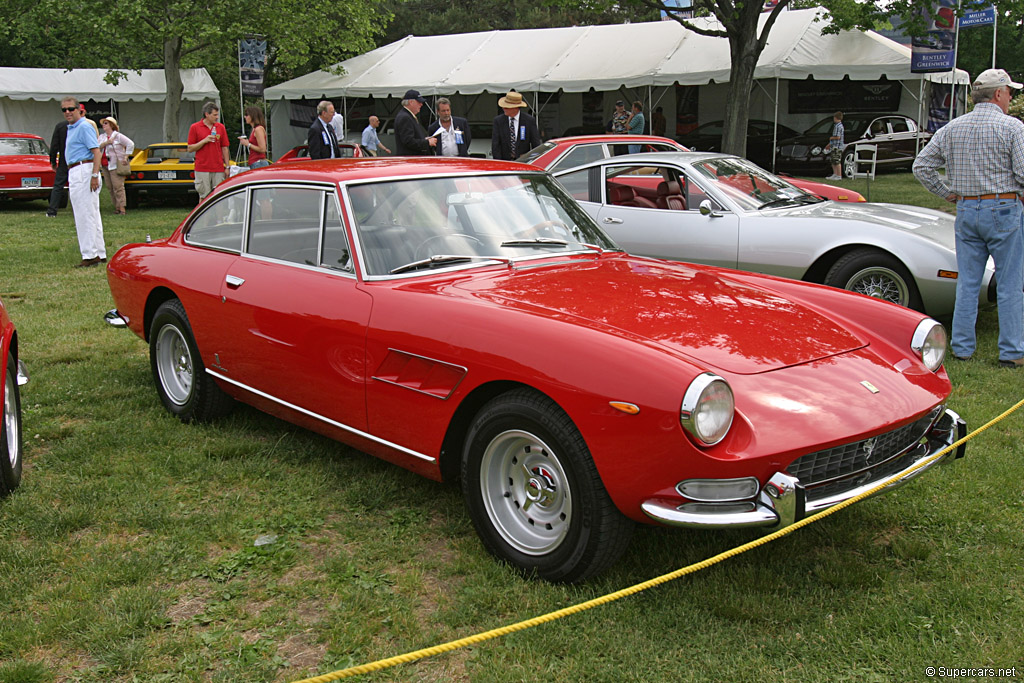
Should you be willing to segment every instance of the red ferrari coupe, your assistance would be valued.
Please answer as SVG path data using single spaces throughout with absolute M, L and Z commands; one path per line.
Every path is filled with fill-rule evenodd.
M 0 200 L 7 199 L 29 200 L 49 198 L 54 182 L 55 174 L 50 165 L 48 148 L 43 138 L 37 135 L 22 133 L 0 133 Z
M 630 153 L 631 146 L 638 153 L 666 151 L 690 151 L 686 147 L 668 138 L 656 136 L 639 135 L 594 135 L 557 138 L 548 141 L 519 157 L 518 161 L 533 164 L 554 173 L 594 161 Z M 866 202 L 864 196 L 855 191 L 815 181 L 805 180 L 783 175 L 784 180 L 808 193 L 841 202 Z
M 751 273 L 632 256 L 622 252 L 551 176 L 529 165 L 473 159 L 391 158 L 276 164 L 223 182 L 167 239 L 122 247 L 107 266 L 115 307 L 105 318 L 148 341 L 154 385 L 165 408 L 185 422 L 215 419 L 239 400 L 436 480 L 460 480 L 470 516 L 487 550 L 519 569 L 553 581 L 579 581 L 609 566 L 624 552 L 635 522 L 694 528 L 777 527 L 834 505 L 895 474 L 910 478 L 909 468 L 952 442 L 966 426 L 945 404 L 952 388 L 943 367 L 946 339 L 942 326 L 920 313 L 843 290 Z
M 0 385 L 0 403 L 2 407 L 0 414 L 0 498 L 14 491 L 20 485 L 23 467 L 22 460 L 23 441 L 19 387 L 28 381 L 28 375 L 23 362 L 19 357 L 18 339 L 15 327 L 9 318 L 1 300 L 0 303 L 0 373 L 3 379 Z

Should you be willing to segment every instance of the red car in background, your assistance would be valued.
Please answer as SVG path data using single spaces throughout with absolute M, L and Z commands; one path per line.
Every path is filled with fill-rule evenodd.
M 24 133 L 0 133 L 0 200 L 8 199 L 19 200 L 49 199 L 56 175 L 50 165 L 48 146 L 41 136 Z
M 277 159 L 277 163 L 301 160 L 309 160 L 308 151 L 308 145 L 303 144 L 294 147 Z M 339 147 L 341 152 L 341 158 L 363 158 L 363 153 L 360 145 L 349 143 L 339 143 Z
M 640 153 L 668 151 L 691 151 L 686 147 L 666 137 L 642 135 L 592 135 L 555 138 L 543 143 L 519 157 L 517 161 L 533 164 L 554 173 L 579 166 L 586 163 L 629 153 L 629 146 L 638 146 Z M 785 175 L 781 175 L 787 182 L 809 193 L 839 202 L 866 202 L 864 196 L 855 191 L 819 182 L 800 179 Z
M 211 420 L 241 401 L 435 480 L 460 480 L 466 506 L 484 546 L 504 563 L 551 581 L 580 581 L 608 567 L 625 551 L 635 522 L 693 529 L 779 527 L 868 490 L 890 476 L 909 478 L 924 470 L 923 459 L 952 443 L 967 427 L 945 404 L 952 388 L 943 366 L 947 338 L 940 324 L 915 311 L 837 289 L 752 273 L 632 256 L 621 251 L 551 175 L 530 165 L 473 159 L 400 157 L 276 164 L 241 174 L 219 185 L 168 238 L 122 247 L 109 261 L 107 276 L 116 307 L 105 319 L 147 340 L 155 390 L 166 409 L 184 422 Z

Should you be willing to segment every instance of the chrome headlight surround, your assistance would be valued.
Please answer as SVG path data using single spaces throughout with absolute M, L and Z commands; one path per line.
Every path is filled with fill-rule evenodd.
M 925 319 L 918 324 L 911 341 L 911 348 L 930 371 L 935 372 L 942 366 L 946 354 L 947 336 L 944 326 L 932 319 Z
M 733 421 L 735 406 L 734 396 L 726 380 L 710 372 L 706 372 L 695 378 L 685 392 L 680 411 L 680 423 L 701 445 L 712 446 L 723 440 L 727 434 Z

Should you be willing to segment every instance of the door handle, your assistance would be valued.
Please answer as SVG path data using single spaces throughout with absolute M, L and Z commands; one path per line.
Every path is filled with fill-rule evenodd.
M 229 288 L 237 289 L 239 287 L 246 281 L 242 278 L 228 274 L 226 277 L 226 283 Z
M 609 217 L 611 216 L 603 218 L 603 222 L 607 224 L 620 224 L 624 222 L 621 218 Z

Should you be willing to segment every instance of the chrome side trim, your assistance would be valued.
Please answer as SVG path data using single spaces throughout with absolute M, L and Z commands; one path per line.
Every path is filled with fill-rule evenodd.
M 117 309 L 112 309 L 104 314 L 104 321 L 109 325 L 116 328 L 126 328 L 128 325 L 127 319 L 122 316 Z
M 436 458 L 418 452 L 354 428 L 288 402 L 232 379 L 207 367 L 206 372 L 216 378 L 285 407 L 313 418 L 332 426 L 422 460 L 429 462 L 435 462 Z

